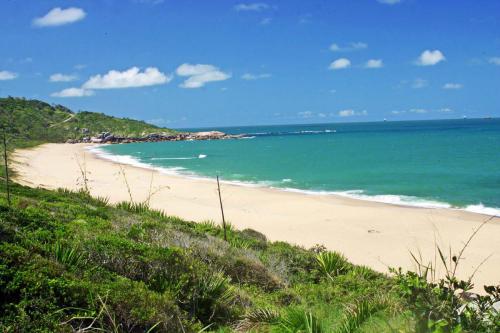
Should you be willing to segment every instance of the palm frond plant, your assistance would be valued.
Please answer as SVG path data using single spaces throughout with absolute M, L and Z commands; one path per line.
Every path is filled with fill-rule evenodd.
M 349 264 L 346 258 L 342 254 L 335 252 L 321 252 L 316 255 L 316 261 L 319 271 L 327 278 L 332 280 L 335 276 L 343 274 L 347 272 L 349 268 Z
M 224 272 L 220 270 L 218 271 L 212 272 L 201 277 L 193 293 L 192 300 L 192 311 L 203 323 L 210 323 L 220 310 L 222 311 L 231 305 L 236 296 L 234 287 L 230 285 L 230 278 L 225 276 Z
M 321 333 L 326 332 L 326 330 L 324 322 L 310 312 L 298 309 L 291 309 L 281 318 L 279 326 L 283 332 L 292 333 Z
M 259 308 L 249 312 L 245 314 L 242 320 L 238 321 L 234 328 L 237 331 L 242 332 L 246 332 L 268 326 L 276 325 L 280 324 L 282 319 L 279 312 L 277 310 L 269 308 Z
M 351 305 L 346 307 L 341 324 L 336 333 L 352 333 L 356 331 L 376 313 L 388 307 L 388 302 L 383 298 L 372 299 L 359 301 Z
M 117 204 L 116 207 L 130 212 L 137 213 L 142 213 L 146 212 L 150 209 L 148 203 L 138 202 L 122 201 Z
M 51 250 L 54 257 L 57 261 L 65 265 L 70 266 L 77 266 L 85 260 L 85 256 L 81 253 L 74 247 L 68 245 L 58 240 L 51 246 Z

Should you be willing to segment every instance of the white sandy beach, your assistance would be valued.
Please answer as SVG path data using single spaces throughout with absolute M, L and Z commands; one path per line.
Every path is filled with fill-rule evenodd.
M 271 240 L 282 240 L 307 247 L 323 243 L 327 248 L 344 253 L 352 263 L 366 265 L 382 272 L 387 272 L 389 267 L 414 268 L 409 251 L 421 252 L 426 261 L 435 261 L 435 242 L 447 250 L 450 246 L 456 254 L 471 233 L 489 216 L 451 209 L 434 209 L 398 206 L 346 198 L 332 195 L 310 195 L 263 188 L 223 184 L 222 190 L 226 219 L 239 229 L 251 228 L 263 233 Z M 109 197 L 111 203 L 129 200 L 129 195 L 118 164 L 97 157 L 86 150 L 87 144 L 46 144 L 36 148 L 16 151 L 14 165 L 19 183 L 35 187 L 81 189 L 79 162 L 87 168 L 90 188 L 92 195 Z M 172 215 L 195 221 L 212 220 L 220 223 L 220 211 L 215 181 L 195 179 L 163 174 L 159 172 L 127 165 L 123 165 L 135 201 L 143 201 L 148 195 L 152 175 L 154 189 L 161 189 L 152 197 L 151 206 Z M 478 270 L 474 280 L 477 286 L 500 283 L 500 218 L 496 217 L 482 228 L 471 243 L 458 270 L 459 276 L 464 278 L 470 275 L 485 258 L 490 257 Z

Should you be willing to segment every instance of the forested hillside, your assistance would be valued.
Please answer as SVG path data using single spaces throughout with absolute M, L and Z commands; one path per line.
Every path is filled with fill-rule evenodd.
M 116 135 L 126 137 L 139 137 L 154 133 L 174 133 L 175 131 L 155 126 L 142 121 L 124 118 L 118 118 L 99 113 L 85 111 L 76 113 L 61 105 L 53 105 L 37 100 L 9 97 L 0 99 L 0 124 L 5 127 L 10 137 L 24 146 L 46 142 L 63 142 L 69 139 L 79 139 L 83 137 L 96 135 L 102 132 L 111 132 Z

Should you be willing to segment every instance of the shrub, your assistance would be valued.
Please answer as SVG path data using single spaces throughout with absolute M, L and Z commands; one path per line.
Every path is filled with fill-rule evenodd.
M 139 281 L 143 281 L 153 290 L 160 292 L 170 288 L 177 288 L 179 283 L 189 288 L 188 284 L 193 284 L 194 270 L 195 263 L 179 249 L 152 247 L 115 236 L 102 236 L 94 240 L 86 243 L 86 248 L 89 253 L 91 262 L 99 266 L 104 267 L 118 274 L 133 280 Z
M 263 263 L 273 272 L 279 275 L 281 279 L 291 283 L 309 283 L 316 280 L 314 270 L 316 267 L 315 260 L 315 256 L 313 252 L 305 250 L 299 247 L 293 246 L 284 242 L 275 242 L 268 245 L 265 250 L 261 253 L 260 258 Z
M 396 275 L 396 280 L 399 291 L 407 301 L 408 307 L 414 311 L 417 319 L 415 330 L 419 332 L 459 332 L 463 330 L 469 330 L 473 332 L 497 332 L 500 327 L 500 311 L 494 308 L 494 304 L 500 302 L 500 286 L 485 286 L 486 296 L 477 295 L 470 299 L 466 299 L 467 292 L 473 287 L 470 281 L 460 281 L 449 276 L 434 283 L 427 281 L 426 277 L 413 272 L 403 273 L 400 268 L 398 271 L 392 270 Z
M 216 271 L 212 272 L 209 272 L 200 278 L 192 293 L 192 296 L 190 302 L 190 312 L 198 318 L 203 324 L 208 324 L 214 321 L 223 322 L 229 320 L 232 316 L 233 310 L 230 306 L 234 305 L 234 301 L 236 296 L 234 288 L 230 284 L 230 279 L 226 277 L 222 271 Z
M 279 278 L 271 273 L 262 263 L 243 257 L 237 257 L 235 260 L 228 263 L 224 270 L 231 278 L 239 283 L 255 285 L 267 291 L 272 291 L 284 287 L 283 282 L 279 280 Z
M 111 323 L 110 318 L 107 318 L 106 326 L 119 326 L 123 332 L 144 332 L 159 323 L 163 331 L 170 332 L 182 332 L 182 326 L 189 325 L 187 319 L 183 317 L 175 303 L 174 297 L 170 294 L 165 292 L 161 294 L 149 291 L 143 283 L 130 281 L 126 279 L 118 279 L 117 281 L 104 287 L 106 293 L 103 301 L 114 319 L 115 324 Z M 94 303 L 94 308 L 99 308 L 101 305 L 98 297 Z
M 261 242 L 266 243 L 267 241 L 267 237 L 263 234 L 255 230 L 247 228 L 247 229 L 242 230 L 241 233 L 245 236 L 252 238 Z

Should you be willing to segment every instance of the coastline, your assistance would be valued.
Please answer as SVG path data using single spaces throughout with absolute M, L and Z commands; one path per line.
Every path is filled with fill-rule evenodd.
M 366 265 L 383 272 L 387 272 L 387 266 L 414 269 L 409 252 L 421 252 L 425 261 L 433 261 L 435 257 L 435 242 L 447 250 L 450 245 L 456 252 L 486 216 L 458 209 L 414 207 L 350 198 L 338 195 L 312 195 L 279 189 L 254 186 L 242 186 L 227 181 L 223 185 L 223 196 L 226 218 L 239 229 L 251 228 L 264 233 L 269 239 L 286 241 L 307 247 L 320 243 L 330 249 L 344 253 L 353 263 Z M 82 187 L 78 182 L 80 172 L 77 160 L 87 168 L 92 195 L 107 196 L 112 203 L 130 199 L 118 164 L 88 151 L 89 144 L 47 144 L 35 148 L 15 151 L 15 161 L 16 179 L 22 184 L 53 189 L 63 187 L 75 190 Z M 148 196 L 150 183 L 153 176 L 154 189 L 164 187 L 151 198 L 152 208 L 165 210 L 168 214 L 199 222 L 208 219 L 220 221 L 220 214 L 214 180 L 171 174 L 121 163 L 131 187 L 135 201 L 142 201 Z M 498 241 L 500 234 L 500 218 L 496 217 L 480 231 L 465 254 L 465 258 L 459 270 L 459 276 L 467 278 L 486 257 L 491 256 L 475 275 L 476 288 L 486 284 L 496 284 L 500 279 L 500 245 Z
M 268 188 L 276 190 L 309 195 L 333 196 L 357 200 L 397 206 L 419 208 L 439 208 L 469 212 L 489 216 L 496 216 L 500 217 L 500 208 L 486 207 L 482 203 L 474 204 L 470 204 L 464 207 L 453 206 L 446 202 L 427 199 L 411 196 L 386 194 L 372 195 L 364 194 L 364 190 L 331 191 L 327 190 L 311 190 L 292 187 L 282 187 L 277 181 L 263 181 L 255 182 L 240 180 L 235 180 L 221 179 L 220 183 L 246 187 Z M 115 155 L 102 150 L 100 148 L 111 144 L 96 144 L 85 148 L 96 157 L 113 163 L 129 165 L 145 169 L 158 171 L 163 174 L 198 180 L 212 180 L 210 177 L 197 174 L 181 167 L 166 167 L 156 166 L 143 162 L 132 156 L 126 155 Z M 193 157 L 178 159 L 195 159 Z M 197 158 L 205 158 L 206 154 L 202 156 Z M 243 139 L 249 138 L 245 136 Z

